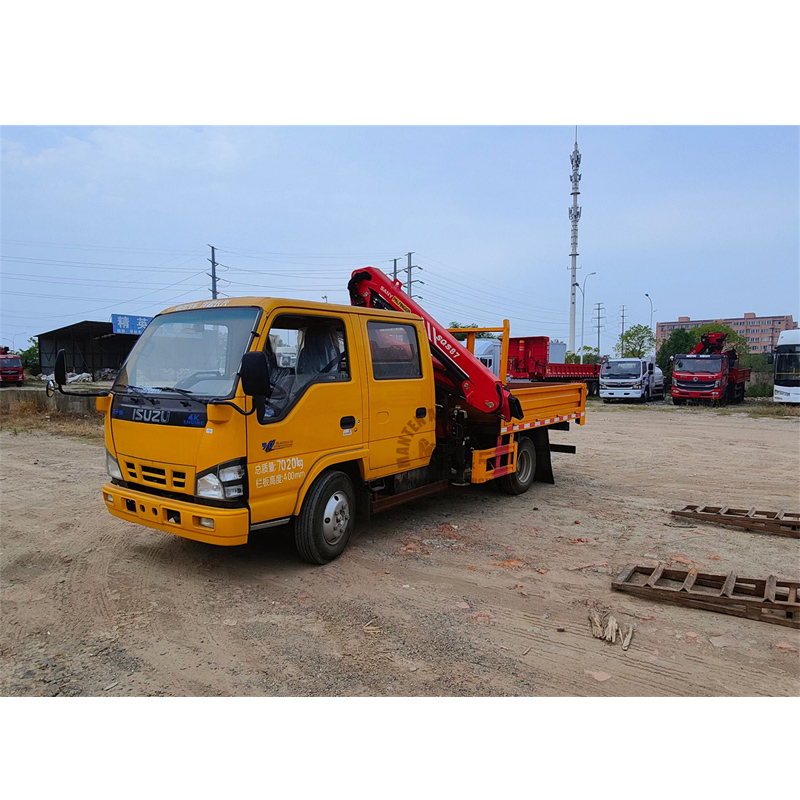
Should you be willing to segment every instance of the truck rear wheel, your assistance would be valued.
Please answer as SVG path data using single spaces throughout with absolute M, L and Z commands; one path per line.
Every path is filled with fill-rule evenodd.
M 534 481 L 536 469 L 536 453 L 534 444 L 529 438 L 523 437 L 518 442 L 517 453 L 516 472 L 499 478 L 499 486 L 506 494 L 517 495 L 527 492 Z
M 315 564 L 325 564 L 338 557 L 346 548 L 354 528 L 355 510 L 355 492 L 351 479 L 342 471 L 329 471 L 321 475 L 312 486 L 305 498 L 299 514 L 295 521 L 295 543 L 299 554 L 303 560 Z

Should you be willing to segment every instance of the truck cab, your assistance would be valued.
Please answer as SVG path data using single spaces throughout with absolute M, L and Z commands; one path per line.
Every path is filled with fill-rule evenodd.
M 606 404 L 616 400 L 624 400 L 645 402 L 651 400 L 664 398 L 665 393 L 663 371 L 657 367 L 652 359 L 632 358 L 619 358 L 608 360 L 602 363 L 600 371 L 600 396 Z
M 17 354 L 9 352 L 8 348 L 4 347 L 0 353 L 0 384 L 22 386 L 24 382 L 24 378 L 23 367 L 21 357 Z

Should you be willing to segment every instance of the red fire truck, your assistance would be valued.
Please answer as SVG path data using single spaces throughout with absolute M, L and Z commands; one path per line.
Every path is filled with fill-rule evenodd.
M 718 405 L 743 402 L 745 394 L 745 384 L 750 379 L 751 369 L 739 367 L 739 357 L 734 347 L 724 351 L 726 343 L 726 333 L 712 332 L 701 336 L 701 340 L 688 354 L 673 356 L 672 386 L 671 390 L 672 400 L 675 405 L 682 405 L 691 402 Z

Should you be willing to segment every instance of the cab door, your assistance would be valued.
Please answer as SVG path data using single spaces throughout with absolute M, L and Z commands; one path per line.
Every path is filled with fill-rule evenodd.
M 435 445 L 435 409 L 432 360 L 420 346 L 422 327 L 414 322 L 407 322 L 361 316 L 363 342 L 366 342 L 366 400 L 369 423 L 369 467 L 380 474 L 388 474 L 428 464 Z
M 271 315 L 264 347 L 270 367 L 271 394 L 260 420 L 257 413 L 247 418 L 248 473 L 252 524 L 292 515 L 298 493 L 313 465 L 322 457 L 333 453 L 359 449 L 363 440 L 362 388 L 357 364 L 353 363 L 353 341 L 359 330 L 353 328 L 351 316 L 279 308 Z

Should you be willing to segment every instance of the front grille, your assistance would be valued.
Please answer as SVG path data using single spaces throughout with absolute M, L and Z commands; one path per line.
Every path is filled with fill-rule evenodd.
M 162 467 L 144 463 L 133 459 L 122 457 L 121 464 L 124 469 L 126 481 L 183 493 L 191 493 L 193 489 L 193 474 L 190 481 L 186 479 L 189 477 L 188 471 L 185 467 L 173 468 L 168 465 Z
M 715 388 L 714 384 L 715 381 L 682 381 L 673 381 L 676 388 L 688 391 L 701 391 Z

